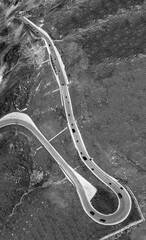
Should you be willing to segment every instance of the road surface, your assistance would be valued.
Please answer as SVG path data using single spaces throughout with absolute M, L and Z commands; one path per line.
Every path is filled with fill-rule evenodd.
M 35 32 L 41 36 L 45 43 L 48 53 L 50 60 L 51 67 L 59 87 L 62 105 L 64 106 L 68 127 L 75 147 L 77 150 L 81 160 L 91 172 L 107 186 L 116 194 L 118 201 L 118 208 L 114 213 L 110 214 L 103 214 L 99 212 L 92 206 L 90 201 L 96 191 L 94 187 L 88 182 L 78 175 L 75 170 L 71 168 L 53 147 L 42 134 L 37 128 L 30 118 L 26 115 L 21 115 L 21 116 L 14 112 L 14 118 L 9 114 L 4 117 L 0 120 L 0 127 L 12 124 L 18 124 L 23 126 L 30 130 L 38 139 L 44 146 L 49 152 L 57 162 L 63 171 L 76 188 L 78 194 L 83 208 L 87 215 L 93 219 L 96 222 L 103 225 L 115 225 L 120 223 L 125 220 L 128 216 L 131 210 L 131 198 L 128 192 L 116 179 L 109 175 L 100 168 L 90 156 L 87 150 L 76 122 L 73 111 L 72 104 L 68 87 L 69 83 L 68 79 L 63 62 L 59 53 L 57 49 L 49 35 L 41 28 L 37 26 L 31 21 L 24 16 L 20 16 L 20 19 L 26 24 L 33 28 Z M 91 187 L 91 199 L 88 193 Z

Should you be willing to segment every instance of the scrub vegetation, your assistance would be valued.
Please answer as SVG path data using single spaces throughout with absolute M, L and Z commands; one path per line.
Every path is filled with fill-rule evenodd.
M 110 1 L 98 0 L 88 1 L 67 1 L 63 0 L 51 1 L 18 1 L 2 0 L 0 4 L 0 117 L 13 111 L 21 111 L 26 113 L 31 117 L 43 134 L 49 140 L 66 127 L 65 113 L 61 104 L 58 86 L 53 75 L 45 48 L 45 43 L 27 26 L 23 24 L 18 17 L 21 14 L 29 18 L 36 24 L 46 30 L 53 40 L 61 55 L 70 82 L 69 86 L 75 117 L 88 150 L 96 162 L 103 170 L 116 178 L 122 183 L 130 187 L 137 199 L 144 215 L 146 214 L 145 208 L 146 198 L 146 166 L 145 162 L 146 152 L 145 148 L 146 140 L 145 134 L 146 124 L 145 110 L 146 96 L 145 69 L 146 64 L 145 57 L 146 45 L 144 39 L 145 11 L 145 4 L 143 0 Z M 81 208 L 75 189 L 65 177 L 61 170 L 54 160 L 35 138 L 24 128 L 16 126 L 10 126 L 0 130 L 0 177 L 1 181 L 0 212 L 0 239 L 4 240 L 11 239 L 35 239 L 94 240 L 113 231 L 113 228 L 99 225 L 90 220 Z M 101 183 L 96 181 L 93 175 L 87 171 L 85 166 L 81 162 L 71 140 L 68 130 L 66 130 L 51 142 L 56 149 L 72 167 L 77 168 L 78 172 L 98 187 L 99 183 L 99 194 L 96 199 L 103 199 L 104 189 Z M 140 236 L 141 240 L 145 240 L 145 221 L 140 226 L 119 236 L 118 240 L 136 240 Z M 114 206 L 108 203 L 105 207 L 100 205 L 103 211 L 110 211 Z

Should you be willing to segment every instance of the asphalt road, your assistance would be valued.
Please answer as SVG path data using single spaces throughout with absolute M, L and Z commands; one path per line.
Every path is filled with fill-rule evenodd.
M 52 69 L 59 87 L 62 104 L 64 107 L 69 130 L 75 147 L 77 150 L 81 160 L 94 175 L 99 179 L 115 193 L 118 199 L 118 208 L 114 213 L 110 214 L 103 214 L 99 212 L 92 206 L 90 201 L 96 192 L 95 188 L 86 180 L 67 164 L 65 160 L 61 156 L 49 142 L 42 134 L 36 126 L 28 115 L 21 113 L 15 112 L 7 115 L 0 119 L 0 127 L 3 127 L 7 125 L 17 124 L 23 126 L 32 132 L 38 139 L 57 162 L 63 171 L 76 188 L 78 194 L 83 208 L 87 215 L 93 219 L 97 223 L 105 225 L 115 225 L 120 223 L 125 220 L 128 216 L 131 210 L 131 198 L 129 194 L 125 188 L 115 179 L 103 171 L 93 160 L 88 153 L 83 140 L 75 119 L 72 106 L 69 90 L 68 86 L 69 84 L 64 64 L 58 51 L 49 35 L 42 29 L 38 27 L 33 23 L 25 17 L 20 17 L 22 21 L 26 24 L 31 26 L 43 39 L 46 45 L 50 59 Z

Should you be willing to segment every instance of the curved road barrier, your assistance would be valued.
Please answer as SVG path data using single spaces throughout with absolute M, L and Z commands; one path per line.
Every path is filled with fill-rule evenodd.
M 24 127 L 30 131 L 42 144 L 55 160 L 58 164 L 70 182 L 75 186 L 81 202 L 84 209 L 87 214 L 89 213 L 90 208 L 89 203 L 97 191 L 95 187 L 84 178 L 78 173 L 69 165 L 66 162 L 61 156 L 50 143 L 39 130 L 34 123 L 30 117 L 26 114 L 24 113 L 14 112 L 9 114 L 8 114 L 1 118 L 0 121 L 0 128 L 10 125 L 19 125 Z
M 65 71 L 65 67 L 58 51 L 49 35 L 42 29 L 29 20 L 25 17 L 20 17 L 20 19 L 26 24 L 32 27 L 34 31 L 42 37 L 46 45 L 50 59 L 51 66 L 55 77 L 59 87 L 61 97 L 61 101 L 64 107 L 68 126 L 74 145 L 77 150 L 81 160 L 94 175 L 99 179 L 114 192 L 117 197 L 118 201 L 118 208 L 114 213 L 110 214 L 103 214 L 97 211 L 91 204 L 90 200 L 85 197 L 85 191 L 81 190 L 81 193 L 79 190 L 79 183 L 75 182 L 73 175 L 70 173 L 73 171 L 65 171 L 68 176 L 75 185 L 80 198 L 80 200 L 85 211 L 93 220 L 101 224 L 106 225 L 113 225 L 118 224 L 125 220 L 128 216 L 131 210 L 132 201 L 130 196 L 127 190 L 114 178 L 102 170 L 94 161 L 89 155 L 86 148 L 80 132 L 77 125 L 74 115 L 68 86 L 69 83 L 67 75 Z M 60 163 L 61 167 L 65 164 L 64 161 L 62 166 Z M 59 156 L 57 154 L 55 158 Z M 42 138 L 41 136 L 41 140 L 39 139 L 41 142 Z M 64 171 L 64 166 L 63 169 Z

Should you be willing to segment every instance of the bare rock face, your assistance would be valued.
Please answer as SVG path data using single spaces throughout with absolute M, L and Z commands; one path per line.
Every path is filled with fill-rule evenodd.
M 146 166 L 145 162 L 146 156 L 146 123 L 145 118 L 146 92 L 145 69 L 146 64 L 145 57 L 146 44 L 145 39 L 145 2 L 141 0 L 75 0 L 71 1 L 63 0 L 50 1 L 32 0 L 1 0 L 0 5 L 0 117 L 14 111 L 26 112 L 48 140 L 52 138 L 67 126 L 64 109 L 61 105 L 58 87 L 50 66 L 44 42 L 40 37 L 35 35 L 31 29 L 20 21 L 19 15 L 23 15 L 29 18 L 37 25 L 43 28 L 52 38 L 62 57 L 70 83 L 69 87 L 75 116 L 83 138 L 90 154 L 101 168 L 131 188 L 137 198 L 144 215 L 146 214 L 145 206 L 146 202 Z M 22 127 L 16 126 L 8 126 L 0 129 L 0 239 L 4 240 L 13 239 L 25 240 L 32 239 L 92 240 L 99 239 L 104 235 L 113 230 L 96 224 L 86 216 L 81 206 L 74 187 L 68 182 L 56 162 L 35 137 Z M 89 180 L 93 181 L 95 185 L 99 185 L 80 160 L 72 142 L 68 129 L 50 142 L 72 167 L 78 167 L 80 172 Z M 105 212 L 113 212 L 118 204 L 110 194 L 100 187 L 93 201 L 94 206 Z M 145 222 L 140 227 L 122 235 L 118 240 L 137 240 L 138 236 L 142 236 L 140 240 L 145 240 Z M 111 199 L 106 208 L 107 199 Z

